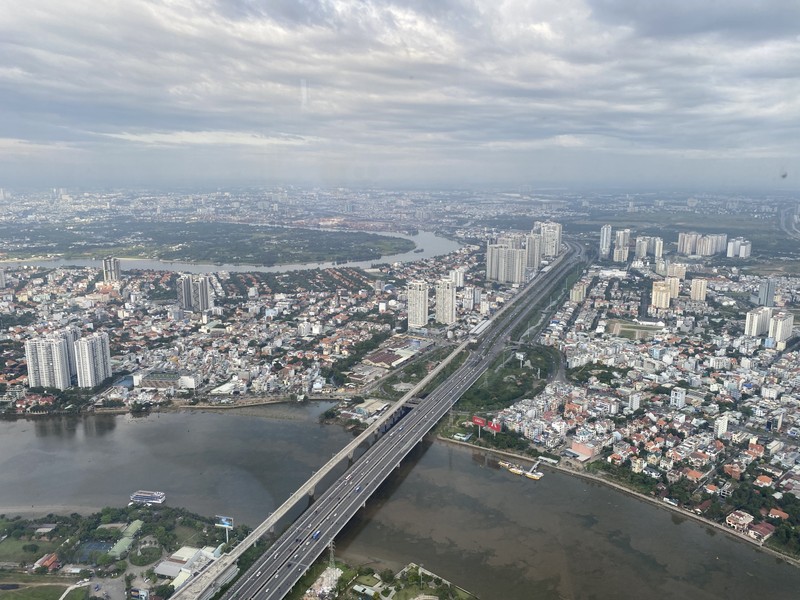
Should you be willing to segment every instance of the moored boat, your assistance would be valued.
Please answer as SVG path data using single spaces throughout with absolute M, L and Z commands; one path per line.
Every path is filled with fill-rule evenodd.
M 130 500 L 133 502 L 147 504 L 160 504 L 164 502 L 166 498 L 166 493 L 158 491 L 139 490 L 130 495 Z

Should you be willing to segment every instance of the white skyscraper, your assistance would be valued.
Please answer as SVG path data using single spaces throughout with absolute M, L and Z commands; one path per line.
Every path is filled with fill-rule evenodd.
M 671 390 L 670 399 L 670 406 L 680 409 L 685 407 L 686 401 L 686 389 L 679 387 L 675 387 Z
M 665 279 L 665 283 L 669 286 L 670 294 L 670 298 L 677 298 L 680 292 L 680 279 L 677 277 L 670 276 Z
M 737 237 L 727 241 L 726 256 L 730 258 L 749 258 L 751 253 L 752 245 L 750 241 L 745 239 L 742 237 Z
M 192 280 L 191 275 L 183 275 L 178 278 L 176 285 L 178 302 L 181 309 L 186 310 L 191 310 Z
M 527 249 L 514 249 L 505 244 L 487 244 L 487 250 L 486 267 L 487 279 L 504 283 L 508 283 L 517 284 L 525 282 L 525 272 L 527 261 Z
M 461 305 L 465 312 L 469 312 L 473 310 L 474 306 L 474 289 L 470 287 L 466 287 L 463 292 L 461 299 Z
M 507 247 L 505 246 L 493 243 L 489 240 L 486 247 L 486 280 L 497 280 L 499 271 L 499 250 Z
M 521 233 L 505 233 L 502 235 L 498 236 L 497 241 L 498 244 L 505 245 L 513 249 L 523 249 L 524 237 Z
M 542 254 L 542 234 L 532 233 L 526 236 L 526 266 L 535 271 L 539 271 Z
M 657 281 L 652 283 L 651 300 L 651 306 L 660 309 L 669 309 L 671 297 L 669 284 L 664 281 Z
M 600 233 L 599 256 L 602 259 L 607 259 L 610 257 L 612 237 L 612 227 L 610 224 L 606 224 L 601 227 Z
M 67 341 L 64 336 L 56 334 L 45 337 L 26 340 L 25 349 L 28 372 L 28 387 L 45 387 L 66 390 L 72 385 L 69 371 Z
M 652 237 L 651 240 L 653 247 L 653 254 L 656 259 L 659 259 L 663 257 L 663 239 L 659 237 Z
M 79 328 L 74 326 L 68 326 L 58 334 L 66 340 L 68 370 L 71 378 L 75 377 L 77 373 L 76 361 L 75 357 L 74 344 L 81 336 L 81 332 Z
M 667 276 L 671 277 L 675 277 L 681 280 L 686 279 L 686 274 L 687 268 L 686 264 L 678 263 L 669 263 L 667 266 Z
M 579 282 L 574 285 L 570 291 L 570 300 L 574 302 L 580 302 L 585 299 L 587 286 L 586 283 Z
M 435 319 L 437 322 L 449 325 L 456 322 L 456 287 L 454 282 L 448 278 L 443 278 L 438 281 L 436 285 L 436 296 Z
M 794 315 L 790 312 L 784 311 L 780 311 L 770 318 L 769 331 L 768 335 L 777 342 L 782 342 L 787 340 L 792 336 Z
M 646 236 L 637 236 L 635 243 L 635 258 L 638 260 L 644 259 L 647 256 L 649 243 L 650 238 Z
M 750 311 L 746 315 L 745 329 L 744 333 L 748 336 L 758 336 L 768 332 L 770 324 L 770 320 L 772 313 L 772 309 L 768 307 L 759 307 Z
M 465 267 L 460 267 L 455 269 L 450 270 L 449 276 L 454 282 L 456 287 L 460 288 L 464 287 L 464 283 Z
M 762 281 L 759 286 L 758 297 L 758 304 L 767 307 L 773 307 L 775 304 L 776 280 L 772 278 L 769 278 Z
M 751 257 L 752 247 L 752 243 L 748 240 L 745 241 L 740 244 L 739 258 L 745 259 Z
M 695 278 L 691 280 L 691 290 L 690 292 L 692 301 L 696 301 L 705 302 L 706 298 L 707 290 L 707 280 L 703 278 Z
M 407 292 L 408 314 L 408 328 L 418 328 L 427 326 L 428 322 L 428 285 L 423 281 L 412 281 L 408 286 Z
M 695 232 L 680 232 L 678 238 L 678 253 L 684 255 L 691 255 L 695 254 L 699 238 L 701 237 L 699 233 Z
M 96 332 L 75 342 L 74 345 L 77 368 L 78 386 L 82 388 L 94 388 L 112 375 L 109 339 L 106 332 Z
M 120 263 L 119 259 L 112 257 L 107 257 L 103 259 L 103 277 L 105 282 L 120 281 Z
M 527 253 L 525 249 L 511 249 L 501 257 L 501 271 L 502 281 L 514 284 L 521 284 L 526 281 L 525 276 L 527 257 Z
M 211 293 L 211 286 L 210 279 L 205 276 L 197 276 L 193 278 L 192 285 L 192 310 L 200 312 L 213 308 L 213 301 Z
M 728 418 L 726 414 L 722 414 L 714 420 L 713 430 L 715 438 L 719 438 L 723 436 L 727 431 L 728 423 Z
M 177 282 L 177 298 L 181 309 L 202 312 L 214 307 L 211 291 L 211 285 L 210 280 L 207 276 L 195 275 L 182 275 Z
M 555 222 L 548 221 L 540 224 L 542 239 L 542 251 L 544 256 L 550 258 L 558 256 L 560 253 L 562 237 L 562 224 Z
M 630 229 L 623 229 L 615 231 L 615 238 L 613 256 L 614 262 L 627 262 L 629 257 Z

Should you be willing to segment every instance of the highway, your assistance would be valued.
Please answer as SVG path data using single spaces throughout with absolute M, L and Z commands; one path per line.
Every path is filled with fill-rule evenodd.
M 553 265 L 550 272 L 541 275 L 495 316 L 494 324 L 481 337 L 478 345 L 458 369 L 371 446 L 338 480 L 319 496 L 316 500 L 234 584 L 224 597 L 231 600 L 278 599 L 285 596 L 367 500 L 416 445 L 452 407 L 464 392 L 481 376 L 507 344 L 510 332 L 521 322 L 532 305 L 547 297 L 561 282 L 562 276 L 576 265 L 584 253 L 578 244 L 568 243 L 568 250 Z

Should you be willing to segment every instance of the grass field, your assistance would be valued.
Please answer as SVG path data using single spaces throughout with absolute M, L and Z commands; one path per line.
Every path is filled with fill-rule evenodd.
M 362 575 L 356 578 L 356 583 L 367 586 L 372 587 L 380 583 L 380 579 L 379 579 L 373 575 Z
M 0 562 L 33 562 L 45 554 L 54 551 L 60 543 L 60 541 L 51 542 L 43 541 L 39 541 L 17 540 L 10 537 L 0 543 Z M 29 545 L 34 544 L 39 547 L 35 552 L 31 552 L 23 550 L 23 546 Z
M 613 335 L 634 340 L 640 340 L 649 339 L 662 330 L 663 327 L 642 325 L 628 321 L 618 320 L 613 320 L 609 322 L 608 331 Z
M 746 266 L 741 270 L 747 274 L 766 276 L 770 275 L 777 276 L 793 276 L 800 273 L 800 261 L 790 260 L 784 261 L 769 261 L 757 262 Z
M 601 212 L 584 219 L 577 219 L 566 225 L 566 229 L 579 229 L 586 226 L 597 227 L 605 223 L 611 224 L 614 228 L 623 227 L 632 227 L 658 236 L 658 232 L 673 229 L 677 231 L 697 231 L 701 233 L 723 232 L 732 235 L 751 235 L 755 233 L 774 233 L 780 229 L 776 217 L 756 220 L 747 214 L 736 215 L 706 214 L 690 211 L 680 212 L 666 211 L 647 213 L 627 213 L 616 215 L 605 212 Z
M 4 600 L 58 600 L 67 588 L 67 585 L 32 585 L 21 587 L 15 590 L 0 590 L 0 597 Z M 67 597 L 71 600 L 82 600 L 84 595 L 76 597 Z
M 155 547 L 149 546 L 151 547 L 137 548 L 132 549 L 128 556 L 128 559 L 131 564 L 135 566 L 147 566 L 157 561 L 163 555 L 160 546 Z
M 175 533 L 177 540 L 177 545 L 180 546 L 187 545 L 191 545 L 193 539 L 200 536 L 200 532 L 190 527 L 187 527 L 183 525 L 178 525 L 175 529 Z

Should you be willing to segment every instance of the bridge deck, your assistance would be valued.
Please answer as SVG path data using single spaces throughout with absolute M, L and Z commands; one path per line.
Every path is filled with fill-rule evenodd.
M 477 380 L 503 348 L 508 333 L 514 329 L 525 315 L 530 304 L 537 302 L 554 289 L 555 285 L 575 262 L 570 256 L 579 252 L 576 245 L 571 245 L 571 251 L 558 259 L 551 270 L 536 280 L 536 286 L 529 286 L 493 317 L 495 326 L 484 331 L 479 345 L 459 368 L 422 401 L 417 404 L 387 433 L 379 439 L 283 533 L 269 549 L 236 583 L 224 598 L 241 600 L 282 598 L 294 585 L 372 494 L 416 445 L 452 407 L 461 395 Z M 378 420 L 331 459 L 241 543 L 178 591 L 172 598 L 204 600 L 211 597 L 224 582 L 223 574 L 230 573 L 232 566 L 241 554 L 272 529 L 277 521 L 294 507 L 334 468 L 352 455 L 355 449 L 374 435 L 437 376 L 449 363 L 471 343 L 467 340 L 459 346 L 435 369 L 394 405 Z

